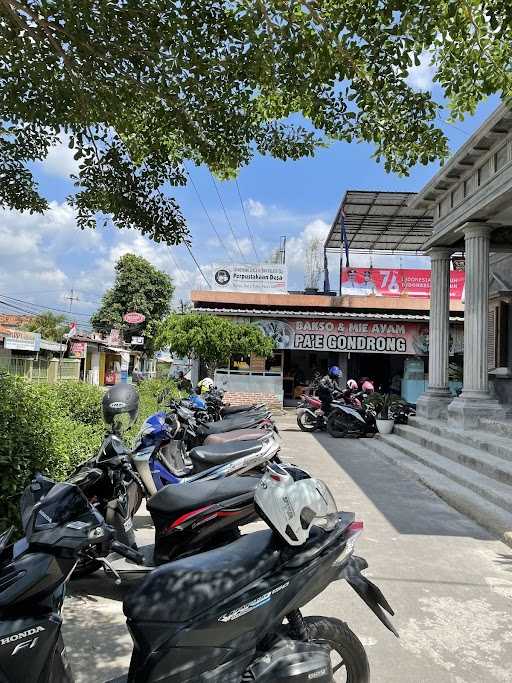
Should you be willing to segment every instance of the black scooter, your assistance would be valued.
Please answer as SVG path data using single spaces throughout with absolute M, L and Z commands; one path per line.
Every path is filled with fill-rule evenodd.
M 333 683 L 335 672 L 345 666 L 348 682 L 368 683 L 370 667 L 362 644 L 344 622 L 326 617 L 302 617 L 300 610 L 332 582 L 344 578 L 386 626 L 397 635 L 383 610 L 394 614 L 380 590 L 360 573 L 368 564 L 353 554 L 354 544 L 363 527 L 351 513 L 339 513 L 338 523 L 328 532 L 314 526 L 306 545 L 289 548 L 269 530 L 246 535 L 225 547 L 164 565 L 151 572 L 124 600 L 124 610 L 134 643 L 127 683 L 246 683 L 306 682 Z M 92 542 L 103 543 L 111 531 L 75 485 L 64 483 L 54 485 L 31 511 L 24 540 L 8 547 L 8 534 L 0 536 L 0 679 L 6 683 L 73 683 L 73 676 L 67 663 L 61 629 L 65 587 L 81 550 Z M 130 557 L 132 550 L 119 544 L 119 551 Z M 333 667 L 332 654 L 339 660 Z
M 254 489 L 267 462 L 278 459 L 279 445 L 273 438 L 262 442 L 246 442 L 236 445 L 231 454 L 217 450 L 212 453 L 205 447 L 196 449 L 200 472 L 183 480 L 182 484 L 168 485 L 148 496 L 143 482 L 144 472 L 138 473 L 123 442 L 116 435 L 109 435 L 96 458 L 83 464 L 67 481 L 77 485 L 113 530 L 115 539 L 135 550 L 132 558 L 138 567 L 128 567 L 110 552 L 116 550 L 107 544 L 93 544 L 81 553 L 74 576 L 79 577 L 92 573 L 101 567 L 100 555 L 107 555 L 113 572 L 118 580 L 121 573 L 132 578 L 137 578 L 154 566 L 184 556 L 213 548 L 231 541 L 240 535 L 239 527 L 254 520 Z M 133 527 L 133 519 L 144 494 L 147 498 L 147 508 L 151 515 L 155 529 L 155 543 L 138 548 Z M 44 492 L 44 477 L 37 476 L 31 486 L 33 497 L 23 504 L 24 509 L 34 504 Z M 244 473 L 258 476 L 233 476 Z
M 375 411 L 364 404 L 360 407 L 348 404 L 337 404 L 329 414 L 327 421 L 326 428 L 329 434 L 335 438 L 339 438 L 350 437 L 354 438 L 365 437 L 372 437 L 377 431 Z

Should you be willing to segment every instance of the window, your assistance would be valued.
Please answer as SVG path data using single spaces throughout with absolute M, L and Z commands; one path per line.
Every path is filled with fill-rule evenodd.
M 268 374 L 276 374 L 280 375 L 282 370 L 282 352 L 275 352 L 272 356 L 266 359 L 265 366 L 265 372 Z
M 478 183 L 480 186 L 484 184 L 491 177 L 491 173 L 492 165 L 491 166 L 492 159 L 490 159 L 482 165 L 478 170 Z
M 464 185 L 462 182 L 452 193 L 452 206 L 456 206 L 463 200 L 464 196 Z
M 230 371 L 245 372 L 249 372 L 250 368 L 250 356 L 246 356 L 241 354 L 233 354 L 230 359 L 230 365 L 229 367 Z
M 508 321 L 509 305 L 504 302 L 490 302 L 488 313 L 488 342 L 487 353 L 488 369 L 490 370 L 501 367 L 507 367 L 508 363 L 507 343 L 508 339 Z
M 496 172 L 505 166 L 508 160 L 508 143 L 506 143 L 498 150 L 494 156 L 495 164 L 495 170 Z
M 442 201 L 440 207 L 441 211 L 440 215 L 445 216 L 449 213 L 451 206 L 451 195 L 447 195 Z

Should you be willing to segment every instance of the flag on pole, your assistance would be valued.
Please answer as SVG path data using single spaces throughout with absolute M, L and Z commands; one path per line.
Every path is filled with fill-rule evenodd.
M 344 210 L 344 206 L 342 204 L 340 211 L 340 261 L 339 284 L 339 295 L 342 296 L 343 263 L 343 250 L 345 251 L 346 267 L 350 266 L 349 265 L 349 250 L 348 237 L 346 227 L 346 215 Z
M 346 262 L 346 266 L 349 267 L 349 248 L 348 237 L 346 227 L 346 216 L 343 205 L 340 212 L 341 232 L 341 240 L 343 243 L 345 254 Z
M 73 336 L 77 335 L 77 326 L 76 322 L 71 322 L 70 325 L 69 330 L 68 332 L 64 334 L 64 337 L 68 339 Z
M 324 294 L 328 294 L 330 291 L 330 282 L 329 277 L 328 262 L 326 249 L 324 249 Z

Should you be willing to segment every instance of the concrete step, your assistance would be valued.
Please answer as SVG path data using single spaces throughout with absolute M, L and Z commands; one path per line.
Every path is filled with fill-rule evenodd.
M 480 418 L 480 428 L 487 432 L 495 434 L 505 438 L 512 439 L 512 420 L 487 418 Z
M 379 435 L 378 440 L 383 442 L 423 465 L 431 468 L 462 486 L 466 487 L 483 498 L 506 511 L 512 514 L 512 486 L 499 482 L 476 471 L 439 454 L 412 441 L 403 438 L 397 434 Z
M 481 429 L 470 430 L 466 431 L 456 430 L 448 426 L 447 422 L 441 422 L 418 417 L 411 417 L 409 420 L 409 425 L 448 439 L 486 452 L 499 458 L 512 462 L 512 439 L 492 432 Z
M 446 438 L 413 426 L 405 425 L 395 425 L 394 434 L 425 448 L 453 461 L 472 469 L 495 480 L 512 486 L 512 462 L 497 457 L 460 442 L 457 435 Z
M 370 441 L 359 441 L 371 451 L 385 458 L 390 462 L 401 467 L 416 479 L 422 483 L 453 507 L 474 520 L 483 527 L 500 538 L 504 542 L 512 548 L 512 514 L 501 507 L 490 502 L 469 488 L 458 483 L 436 470 L 419 462 L 387 442 L 381 436 Z

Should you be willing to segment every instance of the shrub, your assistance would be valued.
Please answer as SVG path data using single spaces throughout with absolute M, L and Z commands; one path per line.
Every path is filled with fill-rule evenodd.
M 80 463 L 98 450 L 105 432 L 101 410 L 102 389 L 82 383 L 61 382 L 56 384 L 31 383 L 22 378 L 0 372 L 0 496 L 0 530 L 11 524 L 18 524 L 18 503 L 21 492 L 30 482 L 35 472 L 40 471 L 56 480 L 63 480 Z M 169 389 L 173 396 L 180 396 L 173 382 L 161 380 L 146 380 L 139 386 L 140 400 L 139 418 L 127 435 L 127 443 L 132 443 L 143 421 L 159 409 L 158 397 L 164 389 Z
M 48 386 L 54 394 L 62 409 L 69 417 L 82 423 L 90 425 L 102 423 L 102 418 L 101 402 L 103 395 L 103 391 L 100 387 L 78 382 L 62 381 Z
M 82 425 L 76 422 L 63 411 L 56 392 L 50 385 L 29 383 L 24 379 L 2 373 L 0 377 L 0 432 L 2 436 L 0 443 L 0 496 L 2 503 L 0 510 L 0 528 L 18 521 L 18 498 L 24 487 L 30 482 L 34 472 L 41 471 L 57 479 L 64 478 L 76 462 L 98 445 L 98 427 Z

